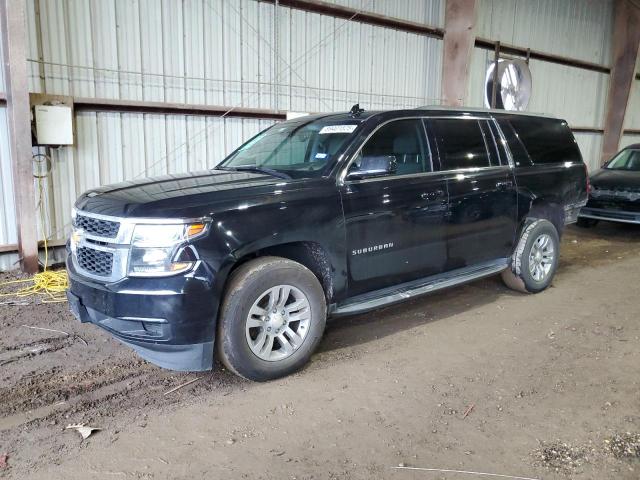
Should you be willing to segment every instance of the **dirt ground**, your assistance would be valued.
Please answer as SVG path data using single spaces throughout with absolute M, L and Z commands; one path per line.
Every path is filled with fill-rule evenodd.
M 640 479 L 640 227 L 603 224 L 591 230 L 569 229 L 564 237 L 560 269 L 552 287 L 539 295 L 521 295 L 504 288 L 497 276 L 372 313 L 331 321 L 319 351 L 304 371 L 282 380 L 260 385 L 241 380 L 219 368 L 180 390 L 166 393 L 198 375 L 167 372 L 139 360 L 131 351 L 95 327 L 77 323 L 62 304 L 0 305 L 0 478 L 81 479 L 125 478 L 324 479 L 427 479 L 499 478 L 392 467 L 410 467 L 473 471 L 540 479 Z M 64 426 L 80 423 L 102 428 L 86 440 Z M 33 329 L 26 326 L 55 329 L 69 334 Z

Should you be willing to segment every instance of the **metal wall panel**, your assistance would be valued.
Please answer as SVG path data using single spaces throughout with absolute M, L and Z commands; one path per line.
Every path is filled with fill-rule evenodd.
M 293 111 L 331 111 L 348 109 L 352 104 L 359 103 L 367 109 L 414 107 L 427 104 L 440 103 L 440 82 L 442 58 L 442 44 L 440 40 L 417 35 L 285 8 L 280 8 L 278 14 L 279 34 L 276 78 L 284 80 L 284 85 L 278 85 L 278 108 Z
M 6 107 L 0 107 L 0 244 L 10 244 L 17 243 L 16 217 L 13 186 L 12 167 L 9 149 L 8 129 Z M 13 268 L 19 257 L 14 254 L 8 255 L 0 255 L 0 271 Z M 0 91 L 5 92 L 4 73 L 4 61 L 0 61 Z M 2 42 L 0 42 L 0 58 L 3 58 Z
M 366 109 L 410 107 L 439 102 L 442 49 L 440 40 L 282 7 L 274 19 L 275 6 L 250 0 L 103 0 L 95 3 L 76 0 L 27 0 L 30 84 L 32 91 L 88 97 L 211 104 L 313 112 L 345 110 L 358 101 Z M 210 168 L 246 139 L 274 122 L 270 121 L 228 118 L 80 112 L 76 114 L 76 146 L 51 150 L 53 169 L 43 191 L 49 207 L 44 236 L 58 239 L 68 235 L 71 206 L 78 195 L 90 188 L 127 179 Z M 443 25 L 444 0 L 394 2 L 390 0 L 365 0 L 343 3 L 349 6 L 431 25 Z M 1 219 L 4 226 L 16 223 L 6 212 Z
M 330 0 L 326 3 L 331 3 L 378 14 L 438 27 L 444 26 L 444 14 L 445 0 L 337 0 Z
M 573 57 L 586 61 L 607 65 L 611 64 L 611 46 L 613 22 L 613 0 L 479 0 L 477 32 L 478 36 L 565 56 Z
M 620 145 L 620 148 L 633 144 L 640 144 L 640 135 L 624 135 L 622 138 Z
M 574 135 L 578 144 L 584 160 L 589 172 L 594 171 L 600 168 L 600 162 L 602 147 L 603 136 L 601 134 L 585 133 L 576 133 Z
M 276 13 L 273 5 L 249 0 L 102 0 L 94 3 L 81 0 L 27 0 L 30 86 L 32 91 L 79 96 L 253 107 L 307 112 L 345 110 L 358 101 L 365 109 L 413 107 L 440 103 L 442 42 L 436 39 L 282 7 Z M 241 142 L 274 122 L 232 118 L 77 112 L 76 117 L 77 145 L 51 151 L 53 169 L 44 193 L 49 203 L 44 235 L 59 239 L 68 233 L 70 209 L 75 198 L 86 189 L 113 182 L 172 172 L 192 171 L 212 167 Z M 609 64 L 612 1 L 568 0 L 480 0 L 478 35 L 533 48 Z M 531 109 L 555 114 L 582 126 L 601 126 L 608 79 L 605 75 L 532 61 L 534 92 Z M 444 0 L 331 0 L 337 4 L 434 26 L 444 26 Z M 15 242 L 15 224 L 7 165 L 6 142 L 0 134 L 1 194 L 0 243 Z M 492 53 L 475 49 L 471 74 L 470 105 L 481 106 L 484 71 Z M 583 134 L 576 136 L 588 164 L 599 156 L 599 136 Z M 0 269 L 12 260 L 0 256 Z M 627 122 L 636 123 L 632 113 Z
M 627 107 L 624 125 L 624 128 L 631 129 L 640 129 L 640 80 L 634 78 L 631 88 L 631 92 L 629 102 Z M 636 72 L 640 73 L 640 54 L 637 61 Z
M 358 100 L 370 108 L 413 106 L 438 101 L 442 43 L 436 39 L 282 7 L 278 8 L 278 35 L 274 31 L 274 6 L 252 0 L 161 0 L 104 0 L 99 2 L 27 0 L 29 20 L 30 83 L 33 91 L 89 97 L 210 104 L 304 111 L 325 111 L 346 108 Z M 359 0 L 346 2 L 350 6 L 433 25 L 442 25 L 444 13 L 444 0 L 421 1 Z M 41 49 L 43 65 L 36 63 Z M 36 25 L 42 33 L 39 46 Z
M 2 107 L 0 110 L 0 244 L 17 244 L 16 218 L 11 161 L 9 149 L 8 129 L 6 113 L 6 108 Z M 15 267 L 15 263 L 18 259 L 18 255 L 13 254 L 0 255 L 0 270 L 7 270 Z

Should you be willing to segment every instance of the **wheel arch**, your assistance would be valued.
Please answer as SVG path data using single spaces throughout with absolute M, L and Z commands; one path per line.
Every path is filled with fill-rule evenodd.
M 331 260 L 329 253 L 319 242 L 303 240 L 278 244 L 268 245 L 257 248 L 251 251 L 246 251 L 239 255 L 235 256 L 228 268 L 225 276 L 224 283 L 228 283 L 230 277 L 236 269 L 247 262 L 260 257 L 269 256 L 274 256 L 283 258 L 297 262 L 309 269 L 318 279 L 324 291 L 327 304 L 330 304 L 335 295 L 335 266 Z
M 518 238 L 524 229 L 532 220 L 539 219 L 544 219 L 550 221 L 556 229 L 559 237 L 561 237 L 565 226 L 564 217 L 565 217 L 563 204 L 558 199 L 551 197 L 542 197 L 538 198 L 534 198 L 530 200 L 530 206 L 520 223 Z

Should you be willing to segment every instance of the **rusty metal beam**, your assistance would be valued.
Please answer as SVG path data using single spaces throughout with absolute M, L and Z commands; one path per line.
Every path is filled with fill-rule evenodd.
M 573 133 L 590 133 L 601 134 L 603 133 L 603 129 L 599 127 L 594 127 L 576 126 L 572 126 L 570 127 Z
M 18 244 L 0 244 L 0 253 L 18 253 Z M 58 247 L 65 247 L 67 240 L 63 239 L 55 239 L 53 240 L 47 240 L 47 248 Z M 39 240 L 38 245 L 39 249 L 44 249 L 44 242 Z
M 189 104 L 143 101 L 122 100 L 98 98 L 74 98 L 74 109 L 88 111 L 107 111 L 162 114 L 209 116 L 217 116 L 268 119 L 282 120 L 286 119 L 286 112 L 274 110 L 198 104 Z
M 549 53 L 537 50 L 532 50 L 522 47 L 510 44 L 500 43 L 500 50 L 502 54 L 522 56 L 526 58 L 528 53 L 530 59 L 532 59 L 588 70 L 595 71 L 606 74 L 610 73 L 610 67 L 595 63 L 585 61 L 574 58 Z M 474 43 L 476 47 L 488 50 L 495 50 L 497 41 L 483 38 L 477 37 Z
M 618 0 L 615 5 L 613 36 L 613 65 L 609 85 L 601 161 L 603 163 L 613 156 L 618 150 L 623 131 L 623 126 L 630 95 L 631 88 L 635 74 L 635 69 L 640 43 L 640 7 L 627 0 Z
M 444 43 L 442 77 L 442 97 L 444 105 L 455 106 L 464 106 L 467 93 L 471 58 L 475 37 L 476 7 L 476 0 L 447 0 L 445 10 L 445 31 L 443 39 Z
M 313 13 L 323 14 L 337 18 L 378 26 L 396 29 L 404 31 L 433 37 L 442 39 L 445 31 L 441 28 L 430 26 L 420 23 L 403 20 L 374 13 L 315 0 L 278 0 L 279 7 L 287 7 Z M 260 2 L 275 4 L 275 0 L 257 0 Z
M 26 58 L 27 35 L 25 10 L 27 4 L 22 0 L 0 0 L 0 10 L 5 76 L 9 143 L 11 155 L 18 237 L 18 248 L 21 261 L 21 268 L 28 273 L 35 273 L 38 269 L 38 254 L 36 212 L 32 166 L 31 125 Z

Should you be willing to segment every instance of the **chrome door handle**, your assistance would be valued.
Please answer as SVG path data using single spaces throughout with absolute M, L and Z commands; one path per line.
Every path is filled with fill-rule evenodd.
M 500 181 L 496 182 L 496 187 L 497 189 L 502 191 L 510 189 L 512 186 L 513 188 L 513 182 L 511 181 Z
M 424 200 L 433 200 L 439 197 L 444 195 L 444 191 L 440 189 L 438 189 L 433 191 L 427 192 L 425 192 L 421 194 L 421 198 Z

